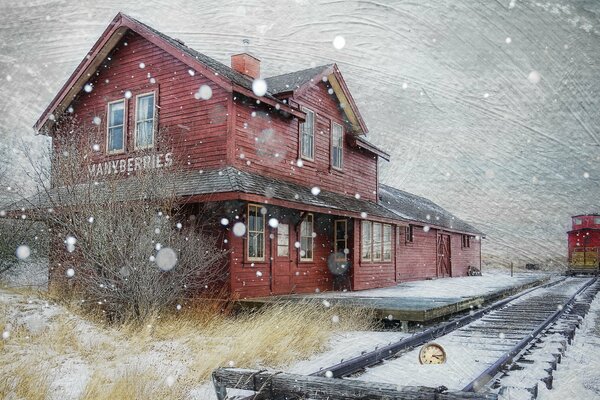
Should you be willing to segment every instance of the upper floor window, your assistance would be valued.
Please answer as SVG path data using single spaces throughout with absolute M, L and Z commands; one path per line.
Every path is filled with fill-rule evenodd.
M 125 127 L 124 123 L 125 119 L 124 117 L 125 111 L 125 100 L 120 100 L 108 103 L 107 139 L 107 153 L 116 153 L 124 151 L 124 139 Z
M 313 246 L 314 242 L 313 231 L 314 233 L 313 225 L 314 221 L 313 218 L 313 214 L 307 214 L 304 220 L 302 221 L 300 229 L 300 235 L 301 239 L 300 244 L 300 261 L 313 261 Z
M 342 169 L 343 165 L 343 129 L 341 125 L 334 122 L 332 124 L 332 158 L 331 160 L 333 168 Z
M 247 251 L 247 258 L 251 261 L 264 261 L 265 253 L 265 242 L 264 238 L 265 232 L 265 218 L 261 211 L 262 206 L 256 205 L 248 205 L 248 210 Z
M 142 149 L 152 147 L 154 144 L 155 109 L 155 97 L 154 93 L 139 95 L 136 98 L 136 118 L 135 141 L 135 149 Z
M 314 160 L 314 123 L 315 115 L 313 111 L 305 108 L 302 109 L 306 114 L 306 118 L 305 122 L 300 124 L 300 135 L 301 157 L 311 160 Z

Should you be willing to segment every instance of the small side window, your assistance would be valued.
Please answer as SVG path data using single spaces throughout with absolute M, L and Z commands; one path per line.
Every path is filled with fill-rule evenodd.
M 308 109 L 303 108 L 302 110 L 306 113 L 306 118 L 305 122 L 300 124 L 300 148 L 301 157 L 310 160 L 314 160 L 314 123 L 315 115 L 313 111 Z
M 470 248 L 470 236 L 468 235 L 462 235 L 462 247 L 465 248 Z
M 151 94 L 140 95 L 136 97 L 136 121 L 135 144 L 135 149 L 143 149 L 152 147 L 154 144 L 155 109 L 155 97 L 154 93 L 149 93 Z
M 413 226 L 411 225 L 405 227 L 405 242 L 408 243 L 412 243 L 414 239 L 413 232 Z

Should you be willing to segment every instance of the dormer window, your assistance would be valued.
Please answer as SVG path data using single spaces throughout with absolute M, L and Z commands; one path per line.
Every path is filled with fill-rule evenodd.
M 315 115 L 313 111 L 305 108 L 301 108 L 306 114 L 306 118 L 305 122 L 300 124 L 300 137 L 301 157 L 310 160 L 314 160 L 314 121 Z
M 332 146 L 331 150 L 332 154 L 331 162 L 333 168 L 339 169 L 343 169 L 343 129 L 341 125 L 334 122 L 332 124 Z
M 136 115 L 135 138 L 135 149 L 143 149 L 153 147 L 154 143 L 155 111 L 155 93 L 150 93 L 136 96 Z
M 124 152 L 124 142 L 125 127 L 124 125 L 125 103 L 124 99 L 108 103 L 107 139 L 107 151 L 109 154 L 116 153 Z

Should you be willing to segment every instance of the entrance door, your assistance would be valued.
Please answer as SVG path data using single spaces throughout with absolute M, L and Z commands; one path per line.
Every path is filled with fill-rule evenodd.
M 272 294 L 286 294 L 292 292 L 292 281 L 291 270 L 292 256 L 290 246 L 290 228 L 288 224 L 279 223 L 276 232 L 276 238 L 271 254 L 273 254 L 273 260 L 271 270 L 271 290 Z
M 450 235 L 444 234 L 437 234 L 437 275 L 441 277 L 447 277 L 451 276 L 451 268 L 450 245 Z

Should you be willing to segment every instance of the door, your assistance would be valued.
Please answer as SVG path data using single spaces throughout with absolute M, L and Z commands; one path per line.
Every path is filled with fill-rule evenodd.
M 292 252 L 290 248 L 290 225 L 279 223 L 276 229 L 276 240 L 274 240 L 272 252 L 273 256 L 273 261 L 271 265 L 271 290 L 272 294 L 284 294 L 291 293 L 292 289 L 292 278 L 291 274 Z
M 437 234 L 437 277 L 447 277 L 451 276 L 451 266 L 450 243 L 450 235 L 444 234 Z

